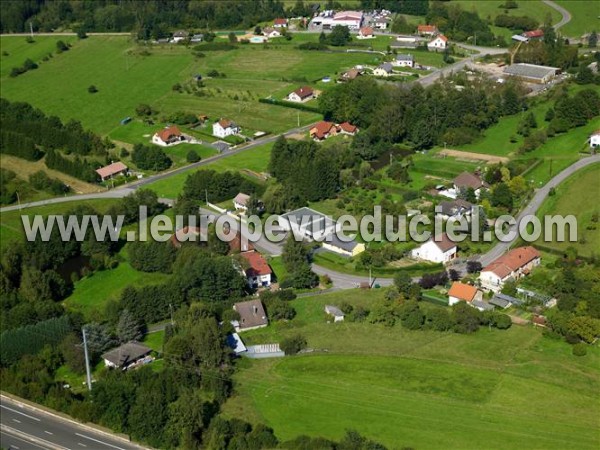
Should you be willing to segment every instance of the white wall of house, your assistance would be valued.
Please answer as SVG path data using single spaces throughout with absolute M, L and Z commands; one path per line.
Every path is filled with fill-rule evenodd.
M 590 147 L 600 147 L 600 134 L 595 134 L 597 135 L 592 135 L 590 139 Z
M 255 277 L 249 276 L 247 276 L 247 282 L 249 287 L 252 288 L 262 287 L 266 287 L 271 285 L 271 274 L 268 274 L 264 275 L 260 275 Z
M 400 61 L 398 60 L 394 60 L 391 64 L 397 67 L 406 67 L 413 68 L 414 66 L 414 60 L 410 61 L 411 60 L 404 60 Z
M 161 146 L 166 147 L 168 144 L 163 141 L 159 136 L 157 132 L 156 134 L 154 134 L 152 138 L 152 142 L 153 144 Z
M 297 102 L 305 102 L 315 97 L 312 95 L 308 96 L 303 99 L 294 92 L 293 92 L 289 94 L 287 98 L 288 101 Z
M 447 41 L 445 41 L 438 36 L 438 37 L 433 40 L 427 44 L 428 48 L 434 50 L 442 50 L 446 49 L 447 45 Z
M 224 138 L 228 136 L 237 134 L 239 132 L 239 128 L 237 127 L 232 126 L 225 128 L 224 128 L 217 122 L 216 121 L 213 125 L 213 135 L 222 138 Z
M 392 74 L 387 72 L 387 71 L 382 68 L 375 68 L 373 71 L 373 75 L 378 76 L 384 77 L 388 77 L 392 75 Z
M 442 252 L 442 251 L 436 244 L 433 240 L 431 240 L 412 250 L 411 254 L 412 258 L 424 260 L 436 263 L 446 263 L 452 260 L 455 256 L 457 252 L 457 248 L 456 246 L 450 249 L 446 252 Z

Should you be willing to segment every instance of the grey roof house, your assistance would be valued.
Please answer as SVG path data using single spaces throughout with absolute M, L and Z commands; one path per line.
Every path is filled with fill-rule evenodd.
M 235 328 L 237 332 L 266 327 L 268 324 L 268 319 L 262 303 L 259 299 L 252 300 L 243 302 L 235 303 L 233 308 L 240 315 L 240 319 L 236 321 L 232 321 L 232 324 Z
M 103 354 L 102 357 L 107 367 L 118 368 L 125 370 L 141 363 L 150 362 L 150 360 L 145 360 L 152 351 L 150 348 L 136 341 L 130 341 Z

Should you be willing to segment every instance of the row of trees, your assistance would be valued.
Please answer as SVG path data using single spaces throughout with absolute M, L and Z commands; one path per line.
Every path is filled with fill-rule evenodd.
M 210 169 L 207 170 L 200 170 L 192 174 L 187 177 L 181 197 L 178 202 L 191 200 L 195 202 L 196 210 L 198 201 L 207 199 L 210 202 L 217 203 L 235 197 L 240 191 L 250 195 L 256 194 L 260 194 L 260 187 L 241 176 L 240 172 L 224 172 L 220 173 Z

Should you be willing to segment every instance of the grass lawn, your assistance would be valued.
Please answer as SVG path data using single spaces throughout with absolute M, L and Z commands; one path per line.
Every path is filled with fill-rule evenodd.
M 286 440 L 302 434 L 338 439 L 349 429 L 354 429 L 392 448 L 543 448 L 572 449 L 597 448 L 600 407 L 596 400 L 599 387 L 600 350 L 590 346 L 587 357 L 575 358 L 567 344 L 543 338 L 539 331 L 528 327 L 514 327 L 506 331 L 483 329 L 470 336 L 426 331 L 407 331 L 398 326 L 391 328 L 363 323 L 327 323 L 323 310 L 325 304 L 351 303 L 369 305 L 380 300 L 384 292 L 353 290 L 294 300 L 292 304 L 299 314 L 292 321 L 245 333 L 243 337 L 246 343 L 277 342 L 283 336 L 302 333 L 316 352 L 309 355 L 271 360 L 242 360 L 236 376 L 235 394 L 224 406 L 224 415 L 264 423 L 273 427 L 279 439 Z M 423 308 L 437 308 L 424 303 Z
M 164 282 L 169 276 L 161 273 L 145 273 L 133 269 L 126 259 L 127 251 L 125 247 L 120 253 L 122 260 L 116 268 L 92 273 L 90 276 L 83 278 L 75 283 L 74 290 L 72 294 L 64 300 L 66 307 L 72 310 L 80 312 L 89 320 L 101 319 L 106 305 L 110 300 L 116 300 L 123 289 L 128 286 L 134 286 L 139 287 L 151 284 L 158 284 Z
M 517 0 L 518 8 L 509 10 L 508 14 L 514 16 L 521 16 L 525 15 L 537 20 L 542 25 L 549 13 L 552 18 L 552 24 L 556 23 L 561 20 L 561 15 L 554 9 L 539 0 Z M 459 4 L 464 10 L 469 11 L 475 10 L 482 19 L 492 18 L 492 23 L 496 16 L 505 14 L 505 10 L 499 6 L 505 2 L 501 0 L 453 0 L 451 4 Z
M 600 32 L 600 22 L 598 19 L 598 8 L 592 0 L 556 0 L 556 3 L 568 10 L 572 17 L 570 22 L 563 26 L 560 30 L 562 34 L 573 37 L 577 37 L 595 30 Z
M 268 143 L 254 148 L 211 163 L 199 170 L 211 169 L 221 172 L 229 170 L 236 171 L 242 171 L 245 169 L 256 172 L 262 172 L 266 171 L 269 161 L 270 153 L 273 143 Z M 155 191 L 160 197 L 171 198 L 176 198 L 182 192 L 187 177 L 194 171 L 187 171 L 150 184 L 147 187 Z
M 94 208 L 101 213 L 107 210 L 110 206 L 119 200 L 87 200 L 35 207 L 26 209 L 22 211 L 17 210 L 0 213 L 0 251 L 15 242 L 23 239 L 25 236 L 22 223 L 21 215 L 28 215 L 32 221 L 35 215 L 47 216 L 51 214 L 63 214 L 71 210 L 77 206 L 86 205 Z
M 546 199 L 537 214 L 540 218 L 546 215 L 566 215 L 573 214 L 577 219 L 578 236 L 579 242 L 544 242 L 541 238 L 537 242 L 541 245 L 564 251 L 569 245 L 575 247 L 579 255 L 589 256 L 600 249 L 600 224 L 592 222 L 592 214 L 600 214 L 600 209 L 598 205 L 598 199 L 600 195 L 600 186 L 598 182 L 600 178 L 600 164 L 595 164 L 579 171 L 557 187 L 555 195 Z
M 52 53 L 53 57 L 48 63 L 53 62 L 53 59 L 61 59 L 69 53 L 69 51 L 60 54 L 56 54 L 56 43 L 60 40 L 67 44 L 78 44 L 76 36 L 36 36 L 33 43 L 28 43 L 23 35 L 18 37 L 4 38 L 0 38 L 0 46 L 2 54 L 0 57 L 0 76 L 3 78 L 9 75 L 13 67 L 21 67 L 26 59 L 30 59 L 42 66 L 47 62 L 42 62 L 43 58 Z
M 164 329 L 160 331 L 153 332 L 145 335 L 142 342 L 153 350 L 157 352 L 162 352 L 163 343 L 164 339 L 164 333 L 165 335 Z

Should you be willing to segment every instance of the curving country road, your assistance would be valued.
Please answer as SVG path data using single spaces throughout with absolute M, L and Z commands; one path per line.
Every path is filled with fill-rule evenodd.
M 557 30 L 566 24 L 571 21 L 572 17 L 569 11 L 564 8 L 553 1 L 549 0 L 542 0 L 546 5 L 554 9 L 560 13 L 562 17 L 560 21 L 553 26 L 554 29 Z

